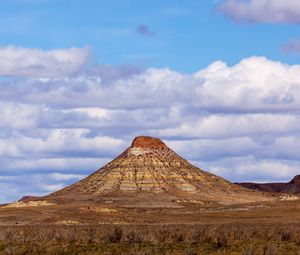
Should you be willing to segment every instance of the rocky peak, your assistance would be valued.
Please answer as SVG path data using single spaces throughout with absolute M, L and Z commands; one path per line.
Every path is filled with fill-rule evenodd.
M 300 175 L 296 175 L 292 180 L 290 183 L 292 184 L 299 185 L 300 187 Z
M 75 197 L 79 194 L 86 196 L 105 197 L 112 196 L 112 200 L 118 199 L 124 197 L 126 201 L 129 193 L 132 198 L 137 197 L 136 203 L 141 197 L 147 197 L 159 193 L 166 197 L 172 201 L 176 198 L 181 199 L 184 198 L 202 202 L 205 201 L 219 201 L 223 203 L 240 203 L 244 201 L 248 202 L 269 200 L 269 198 L 262 194 L 256 194 L 231 183 L 219 177 L 204 171 L 191 164 L 186 160 L 178 155 L 162 141 L 160 139 L 147 136 L 139 136 L 134 139 L 130 147 L 128 148 L 116 158 L 85 179 L 50 195 L 63 198 Z M 142 199 L 147 204 L 153 200 Z
M 148 136 L 139 136 L 135 138 L 132 143 L 131 148 L 141 148 L 158 149 L 164 149 L 168 147 L 158 138 L 156 138 Z

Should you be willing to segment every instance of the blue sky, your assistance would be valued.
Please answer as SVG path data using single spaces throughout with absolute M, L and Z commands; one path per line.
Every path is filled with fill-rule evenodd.
M 199 167 L 233 181 L 287 181 L 300 172 L 300 64 L 300 2 L 296 0 L 229 0 L 209 1 L 191 0 L 183 1 L 113 0 L 109 1 L 49 0 L 1 0 L 0 5 L 0 183 L 3 191 L 0 195 L 0 203 L 16 200 L 24 195 L 42 195 L 54 191 L 83 178 L 108 162 L 129 146 L 134 137 L 141 134 L 160 137 L 173 149 Z
M 14 1 L 1 1 L 0 15 L 1 19 L 0 31 L 1 33 L 0 44 L 46 49 L 90 46 L 93 50 L 93 62 L 119 65 L 128 63 L 145 67 L 166 67 L 183 72 L 193 72 L 206 66 L 217 59 L 233 64 L 248 56 L 258 55 L 290 63 L 297 63 L 299 57 L 283 54 L 281 46 L 290 40 L 298 37 L 300 31 L 298 24 L 236 24 L 216 10 L 221 1 L 196 1 L 192 0 L 184 1 L 147 1 L 143 0 L 103 1 L 91 0 L 87 2 L 76 0 L 59 1 L 57 0 L 25 1 L 12 0 Z M 136 28 L 140 25 L 146 25 L 155 35 L 150 37 L 136 34 Z

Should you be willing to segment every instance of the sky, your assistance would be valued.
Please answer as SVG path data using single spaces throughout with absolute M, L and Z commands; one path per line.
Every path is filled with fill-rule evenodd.
M 235 182 L 240 181 L 270 182 L 287 181 L 300 172 L 300 2 L 296 0 L 188 0 L 184 1 L 174 0 L 117 0 L 104 1 L 100 0 L 0 0 L 0 184 L 2 189 L 0 203 L 16 200 L 25 195 L 41 195 L 48 194 L 85 177 L 114 158 L 129 146 L 134 136 L 145 135 L 160 137 L 175 151 L 201 168 Z

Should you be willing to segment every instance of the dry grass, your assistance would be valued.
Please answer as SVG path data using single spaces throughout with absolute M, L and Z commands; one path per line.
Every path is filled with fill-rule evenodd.
M 58 205 L 41 207 L 0 208 L 0 254 L 138 254 L 175 254 L 192 255 L 199 254 L 262 255 L 291 254 L 300 255 L 300 202 L 284 202 L 254 205 L 218 206 L 187 205 L 183 208 L 134 208 L 114 207 L 110 204 L 105 204 L 109 210 L 94 210 L 98 205 L 87 203 L 83 205 Z M 111 213 L 106 213 L 111 210 L 115 210 Z M 105 203 L 101 201 L 98 206 Z
M 269 255 L 284 254 L 293 254 L 298 255 L 300 250 L 300 225 L 291 224 L 269 225 L 244 225 L 238 224 L 236 225 L 122 225 L 80 226 L 18 226 L 2 227 L 0 231 L 0 254 L 95 254 L 211 254 L 240 254 L 244 255 L 259 254 Z

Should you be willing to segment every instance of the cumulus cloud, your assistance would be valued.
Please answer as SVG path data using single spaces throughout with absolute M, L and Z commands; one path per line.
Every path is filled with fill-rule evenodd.
M 134 68 L 106 66 L 94 66 L 67 77 L 28 77 L 0 80 L 0 119 L 0 183 L 4 183 L 10 190 L 0 201 L 8 201 L 27 194 L 43 194 L 73 182 L 94 171 L 115 157 L 127 147 L 135 136 L 143 134 L 161 137 L 176 151 L 202 168 L 220 175 L 234 181 L 243 181 L 288 180 L 299 171 L 300 129 L 300 65 L 290 65 L 255 56 L 243 60 L 235 65 L 230 66 L 221 61 L 216 61 L 207 67 L 192 74 L 186 74 L 174 71 L 167 68 L 139 70 Z M 24 176 L 31 176 L 25 180 L 33 185 L 25 183 Z M 112 73 L 107 75 L 105 70 Z
M 131 65 L 125 65 L 115 66 L 104 64 L 100 64 L 102 65 L 97 65 L 85 70 L 81 73 L 83 74 L 91 76 L 96 76 L 101 78 L 101 82 L 104 84 L 110 83 L 117 80 L 122 79 L 129 78 L 135 75 L 142 73 L 141 69 L 135 66 Z
M 7 176 L 0 176 L 0 186 L 6 191 L 1 193 L 0 198 L 0 203 L 4 203 L 9 202 L 20 199 L 23 196 L 30 194 L 34 196 L 46 195 L 59 189 L 63 187 L 68 183 L 72 183 L 79 180 L 79 179 L 84 178 L 84 175 L 60 174 L 61 173 L 51 173 L 47 174 L 31 174 L 29 179 L 27 174 Z
M 300 80 L 299 74 L 300 65 L 288 65 L 261 57 L 250 57 L 231 67 L 222 62 L 218 61 L 192 75 L 183 74 L 167 69 L 148 69 L 140 74 L 123 79 L 119 79 L 108 86 L 101 81 L 101 77 L 81 75 L 81 76 L 52 79 L 45 79 L 21 81 L 14 81 L 10 84 L 4 83 L 0 84 L 1 92 L 0 99 L 4 100 L 13 98 L 20 103 L 29 104 L 45 105 L 55 108 L 87 108 L 85 107 L 126 110 L 149 108 L 153 109 L 171 107 L 188 107 L 191 112 L 201 109 L 211 112 L 246 112 L 269 112 L 292 111 L 298 110 L 300 105 L 300 90 L 299 86 Z
M 300 23 L 300 2 L 296 0 L 232 0 L 224 0 L 218 7 L 217 9 L 226 16 L 236 22 L 262 23 Z
M 245 156 L 243 157 L 238 157 L 222 159 L 222 160 L 214 162 L 208 162 L 207 167 L 211 169 L 211 173 L 212 172 L 216 174 L 222 175 L 226 178 L 231 178 L 232 174 L 236 175 L 235 176 L 235 180 L 239 182 L 245 182 L 245 180 L 252 182 L 286 182 L 291 180 L 293 176 L 299 174 L 299 170 L 300 166 L 299 161 L 289 161 L 277 159 L 258 159 L 254 157 L 250 156 Z
M 62 77 L 71 75 L 79 71 L 84 66 L 88 59 L 89 55 L 89 48 L 80 48 L 58 49 L 47 51 L 39 49 L 33 49 L 10 46 L 0 48 L 0 57 L 1 61 L 0 72 L 0 76 L 14 76 L 37 77 Z
M 238 137 L 252 135 L 286 135 L 300 132 L 299 124 L 300 120 L 300 116 L 295 115 L 275 114 L 271 114 L 263 114 L 225 115 L 211 115 L 197 119 L 197 120 L 184 123 L 177 127 L 173 128 L 162 129 L 158 131 L 158 134 L 162 136 L 173 137 L 178 137 L 178 136 L 190 138 L 196 137 L 197 138 L 211 138 L 234 137 Z

